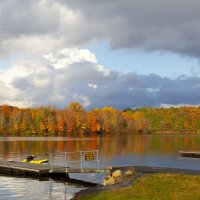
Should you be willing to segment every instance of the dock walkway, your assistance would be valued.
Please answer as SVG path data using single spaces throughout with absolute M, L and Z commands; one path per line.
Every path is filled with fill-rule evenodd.
M 57 165 L 52 166 L 47 164 L 39 164 L 25 163 L 21 162 L 13 161 L 0 160 L 0 174 L 6 174 L 23 176 L 27 176 L 44 177 L 50 177 L 61 176 L 65 177 L 67 174 L 72 173 L 99 173 L 104 171 L 105 170 L 87 169 L 73 169 L 60 166 L 55 166 Z

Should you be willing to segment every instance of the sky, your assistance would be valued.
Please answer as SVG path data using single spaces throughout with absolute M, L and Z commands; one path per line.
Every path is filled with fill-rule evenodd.
M 200 0 L 170 0 L 166 1 L 156 0 L 66 0 L 0 0 L 0 105 L 5 104 L 21 107 L 34 107 L 52 105 L 58 108 L 66 108 L 70 102 L 78 101 L 87 109 L 92 109 L 98 107 L 111 106 L 118 109 L 142 107 L 192 106 L 199 106 L 200 102 L 200 14 L 199 10 Z

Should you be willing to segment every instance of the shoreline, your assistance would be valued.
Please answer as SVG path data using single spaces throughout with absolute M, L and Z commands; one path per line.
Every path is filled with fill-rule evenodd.
M 85 189 L 86 190 L 82 190 L 77 193 L 75 193 L 75 196 L 71 199 L 75 200 L 79 200 L 84 196 L 98 193 L 99 192 L 112 191 L 120 188 L 127 187 L 131 185 L 136 181 L 141 178 L 147 175 L 148 174 L 142 173 L 137 173 L 135 174 L 127 180 L 123 182 L 108 186 L 99 185 Z
M 121 135 L 187 135 L 200 135 L 200 132 L 196 131 L 153 131 L 150 133 L 129 133 L 111 134 L 105 133 L 99 134 L 95 133 L 87 134 L 66 134 L 65 136 L 61 136 L 43 135 L 27 135 L 29 136 L 23 135 L 10 135 L 4 134 L 6 135 L 0 135 L 0 138 L 17 138 L 15 137 L 22 138 L 41 138 L 59 138 L 74 137 L 74 138 L 78 137 L 89 138 L 89 136 L 102 136 L 100 137 L 107 136 L 111 136 L 113 137 Z
M 196 170 L 177 168 L 169 168 L 161 167 L 143 166 L 123 166 L 119 167 L 113 167 L 111 172 L 113 172 L 116 170 L 121 170 L 122 172 L 123 173 L 128 170 L 134 170 L 135 172 L 135 174 L 134 174 L 125 180 L 125 181 L 118 183 L 109 186 L 97 185 L 93 187 L 90 187 L 84 190 L 82 190 L 77 193 L 75 193 L 74 197 L 71 199 L 75 200 L 79 200 L 84 196 L 99 193 L 99 192 L 112 191 L 121 188 L 130 186 L 136 182 L 139 179 L 145 176 L 148 176 L 152 174 L 159 173 L 165 173 L 176 174 L 195 175 L 200 175 L 200 170 Z

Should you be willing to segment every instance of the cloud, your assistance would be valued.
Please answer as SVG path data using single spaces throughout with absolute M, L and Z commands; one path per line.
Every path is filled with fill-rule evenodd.
M 200 26 L 200 11 L 199 13 L 200 2 L 196 0 L 170 0 L 166 1 L 154 0 L 133 0 L 135 1 L 126 0 L 122 1 L 118 0 L 103 0 L 98 2 L 90 0 L 54 0 L 8 0 L 6 1 L 0 1 L 0 37 L 1 41 L 0 48 L 0 56 L 5 56 L 14 51 L 20 51 L 24 53 L 31 53 L 44 55 L 56 50 L 74 46 L 79 47 L 94 42 L 98 42 L 104 40 L 108 41 L 111 47 L 119 49 L 125 48 L 143 51 L 161 51 L 172 52 L 180 54 L 199 58 L 200 54 L 200 42 L 199 38 Z
M 47 56 L 37 57 L 25 59 L 13 62 L 10 68 L 1 70 L 0 75 L 0 104 L 6 104 L 15 105 L 21 107 L 28 107 L 46 105 L 54 105 L 60 108 L 66 107 L 70 101 L 78 101 L 88 109 L 96 107 L 113 106 L 119 109 L 122 109 L 127 107 L 150 106 L 175 105 L 183 104 L 190 105 L 200 105 L 200 77 L 191 77 L 181 76 L 176 79 L 165 78 L 154 74 L 146 75 L 142 75 L 135 73 L 120 73 L 116 71 L 111 71 L 99 64 L 94 54 L 86 49 L 68 48 L 52 52 Z
M 94 2 L 90 0 L 85 1 L 59 0 L 73 10 L 80 10 L 81 13 L 92 26 L 92 31 L 98 31 L 94 34 L 100 38 L 104 37 L 109 39 L 112 48 L 124 48 L 137 49 L 147 51 L 166 51 L 199 57 L 199 43 L 198 41 L 200 28 L 200 14 L 198 9 L 200 5 L 200 2 L 195 0 L 187 1 L 189 0 L 170 0 L 166 1 L 152 0 L 147 1 L 143 0 L 137 0 L 131 1 L 127 0 L 121 1 L 112 0 L 106 1 Z
M 143 51 L 157 51 L 170 52 L 200 58 L 200 42 L 199 38 L 200 26 L 200 2 L 195 0 L 170 0 L 166 1 L 154 0 L 122 0 L 104 0 L 100 1 L 88 0 L 8 0 L 0 0 L 0 58 L 9 59 L 11 65 L 7 68 L 0 69 L 0 104 L 5 103 L 22 107 L 53 104 L 63 108 L 71 101 L 79 101 L 88 108 L 108 106 L 114 106 L 118 108 L 145 106 L 176 105 L 181 104 L 198 105 L 200 97 L 200 78 L 195 74 L 190 77 L 184 76 L 173 79 L 162 77 L 154 74 L 142 75 L 135 73 L 122 73 L 110 70 L 97 61 L 96 55 L 84 47 L 89 44 L 107 41 L 113 49 L 127 49 Z
M 70 48 L 66 48 L 59 51 L 57 52 L 55 56 L 52 52 L 43 56 L 46 60 L 51 62 L 52 65 L 55 69 L 64 68 L 71 65 L 72 64 L 76 63 L 85 62 L 97 63 L 97 60 L 94 54 L 92 53 L 87 49 L 79 49 L 75 48 L 71 49 Z

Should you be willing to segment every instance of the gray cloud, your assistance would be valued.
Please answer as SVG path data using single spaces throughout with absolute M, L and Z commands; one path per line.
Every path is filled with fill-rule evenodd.
M 60 1 L 73 9 L 78 9 L 84 15 L 91 25 L 91 29 L 95 32 L 98 37 L 105 37 L 109 39 L 110 43 L 113 48 L 130 48 L 151 51 L 157 50 L 162 51 L 169 51 L 182 54 L 199 57 L 200 48 L 199 47 L 200 19 L 200 11 L 199 13 L 200 2 L 195 0 L 187 1 L 189 0 L 170 0 L 166 1 L 152 0 L 147 1 L 143 0 L 136 0 L 132 1 L 128 0 L 122 0 L 91 1 L 93 0 L 79 1 L 68 0 L 66 1 L 62 0 Z
M 51 0 L 8 0 L 6 1 L 0 1 L 0 24 L 1 54 L 12 50 L 37 51 L 45 53 L 49 52 L 53 50 L 69 46 L 88 44 L 90 42 L 102 40 L 108 40 L 112 48 L 121 48 L 136 49 L 144 51 L 164 51 L 173 52 L 185 55 L 199 57 L 200 47 L 199 32 L 200 34 L 200 11 L 199 13 L 200 2 L 196 0 L 170 0 L 166 1 L 154 0 L 136 0 L 132 1 L 128 0 L 104 0 L 100 1 L 88 0 L 59 0 L 55 1 Z
M 35 0 L 37 1 L 13 0 L 9 0 L 7 1 L 0 1 L 0 30 L 1 36 L 8 37 L 19 37 L 25 35 L 43 34 L 47 34 L 52 32 L 56 30 L 58 27 L 58 23 L 59 13 L 56 12 L 57 10 L 55 6 L 54 6 L 50 3 L 43 1 Z
M 172 105 L 183 104 L 197 105 L 200 103 L 199 98 L 200 100 L 200 86 L 199 88 L 200 79 L 195 77 L 191 78 L 186 78 L 185 80 L 179 79 L 173 80 L 168 78 L 164 78 L 156 75 L 149 75 L 145 76 L 132 73 L 128 74 L 131 77 L 127 82 L 123 80 L 127 75 L 127 74 L 119 75 L 117 78 L 117 85 L 115 81 L 111 83 L 99 88 L 98 92 L 96 95 L 97 98 L 94 100 L 96 105 L 100 104 L 106 105 L 106 104 L 111 106 L 113 105 L 119 108 L 131 107 L 146 106 L 159 106 L 162 104 L 168 104 Z M 105 99 L 102 102 L 101 99 Z M 101 97 L 104 96 L 104 98 Z

